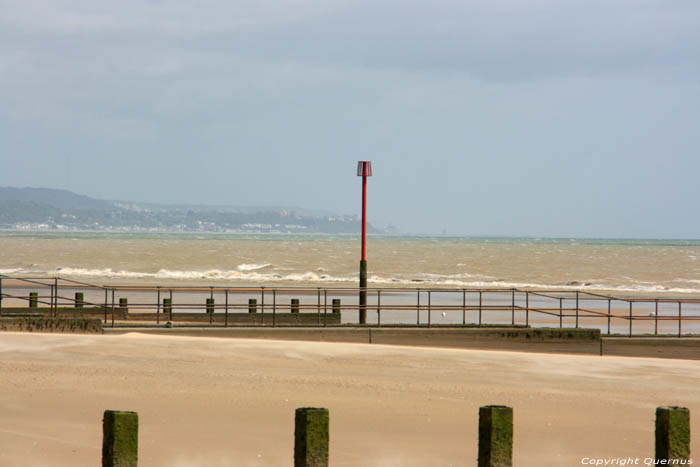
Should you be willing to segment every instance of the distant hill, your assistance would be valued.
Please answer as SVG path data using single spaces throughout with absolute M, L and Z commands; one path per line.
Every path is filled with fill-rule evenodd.
M 26 187 L 22 188 L 6 187 L 0 187 L 0 201 L 19 201 L 39 203 L 51 206 L 60 209 L 110 209 L 114 207 L 112 202 L 100 200 L 77 194 L 67 190 L 42 188 L 34 188 Z
M 65 190 L 37 188 L 0 188 L 0 228 L 16 230 L 79 230 L 135 232 L 221 232 L 244 233 L 359 233 L 361 226 L 357 216 L 344 216 L 317 210 L 323 214 L 310 214 L 311 210 L 266 207 L 262 208 L 226 206 L 186 205 L 173 205 L 99 200 Z M 368 233 L 378 233 L 377 229 L 368 223 Z

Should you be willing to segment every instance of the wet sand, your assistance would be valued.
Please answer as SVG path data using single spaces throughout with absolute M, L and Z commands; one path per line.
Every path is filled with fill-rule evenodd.
M 580 466 L 582 457 L 652 457 L 654 409 L 660 405 L 684 405 L 695 415 L 700 407 L 700 361 L 567 355 L 334 343 L 275 341 L 133 334 L 102 336 L 3 333 L 0 338 L 0 466 L 99 466 L 101 443 L 101 420 L 104 409 L 137 410 L 140 417 L 140 466 L 292 466 L 293 409 L 303 406 L 325 406 L 331 410 L 331 466 L 378 466 L 475 465 L 477 452 L 477 410 L 483 404 L 506 404 L 514 407 L 515 428 L 514 465 L 529 466 Z M 699 433 L 698 417 L 691 414 L 692 432 Z M 697 453 L 698 443 L 694 440 L 690 450 Z

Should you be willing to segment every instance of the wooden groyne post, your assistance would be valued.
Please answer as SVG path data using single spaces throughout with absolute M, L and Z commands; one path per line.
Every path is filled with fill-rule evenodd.
M 512 466 L 513 421 L 513 412 L 511 407 L 499 405 L 480 406 L 479 413 L 478 467 L 508 467 Z
M 206 312 L 209 316 L 210 325 L 213 321 L 215 303 L 215 299 L 213 298 L 207 298 L 206 301 Z
M 308 407 L 296 409 L 295 416 L 295 422 L 294 467 L 327 467 L 329 460 L 329 411 L 325 408 L 315 408 Z
M 248 313 L 256 313 L 257 309 L 257 299 L 251 298 L 248 301 Z
M 82 292 L 75 292 L 74 301 L 75 304 L 75 308 L 83 308 L 84 306 L 84 293 Z
M 332 313 L 340 313 L 341 309 L 341 299 L 333 299 L 332 302 Z
M 125 319 L 128 314 L 128 299 L 123 297 L 119 299 L 119 306 L 120 312 L 121 310 Z
M 684 407 L 668 406 L 670 407 L 657 407 L 656 411 L 655 434 L 655 460 L 659 461 L 678 460 L 690 460 L 690 413 L 688 409 Z
M 299 299 L 292 298 L 291 301 L 290 312 L 293 313 L 299 313 L 300 306 L 299 305 L 300 302 Z
M 106 410 L 104 413 L 103 428 L 102 467 L 137 467 L 138 461 L 138 415 L 136 412 Z
M 163 310 L 168 320 L 172 321 L 172 298 L 163 298 Z
M 29 295 L 29 307 L 32 308 L 37 308 L 38 306 L 38 292 L 30 292 Z

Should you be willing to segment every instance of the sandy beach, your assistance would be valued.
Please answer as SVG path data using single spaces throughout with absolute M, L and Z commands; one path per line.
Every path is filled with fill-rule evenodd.
M 515 428 L 514 456 L 516 465 L 579 465 L 582 457 L 645 457 L 653 455 L 653 422 L 656 405 L 686 405 L 694 414 L 700 406 L 700 361 L 562 355 L 351 344 L 133 335 L 108 336 L 64 335 L 4 333 L 0 337 L 0 402 L 3 415 L 0 421 L 0 466 L 95 466 L 100 460 L 102 412 L 106 409 L 137 410 L 140 417 L 140 466 L 267 466 L 292 465 L 293 410 L 302 406 L 327 406 L 331 413 L 331 466 L 378 466 L 475 465 L 477 450 L 477 410 L 480 405 L 496 403 L 514 406 Z M 691 416 L 693 432 L 698 433 L 697 417 Z M 697 441 L 690 448 L 697 453 Z

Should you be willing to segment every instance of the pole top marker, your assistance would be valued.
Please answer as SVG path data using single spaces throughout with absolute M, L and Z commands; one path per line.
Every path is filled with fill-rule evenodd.
M 371 161 L 358 161 L 357 176 L 372 176 L 372 172 Z

